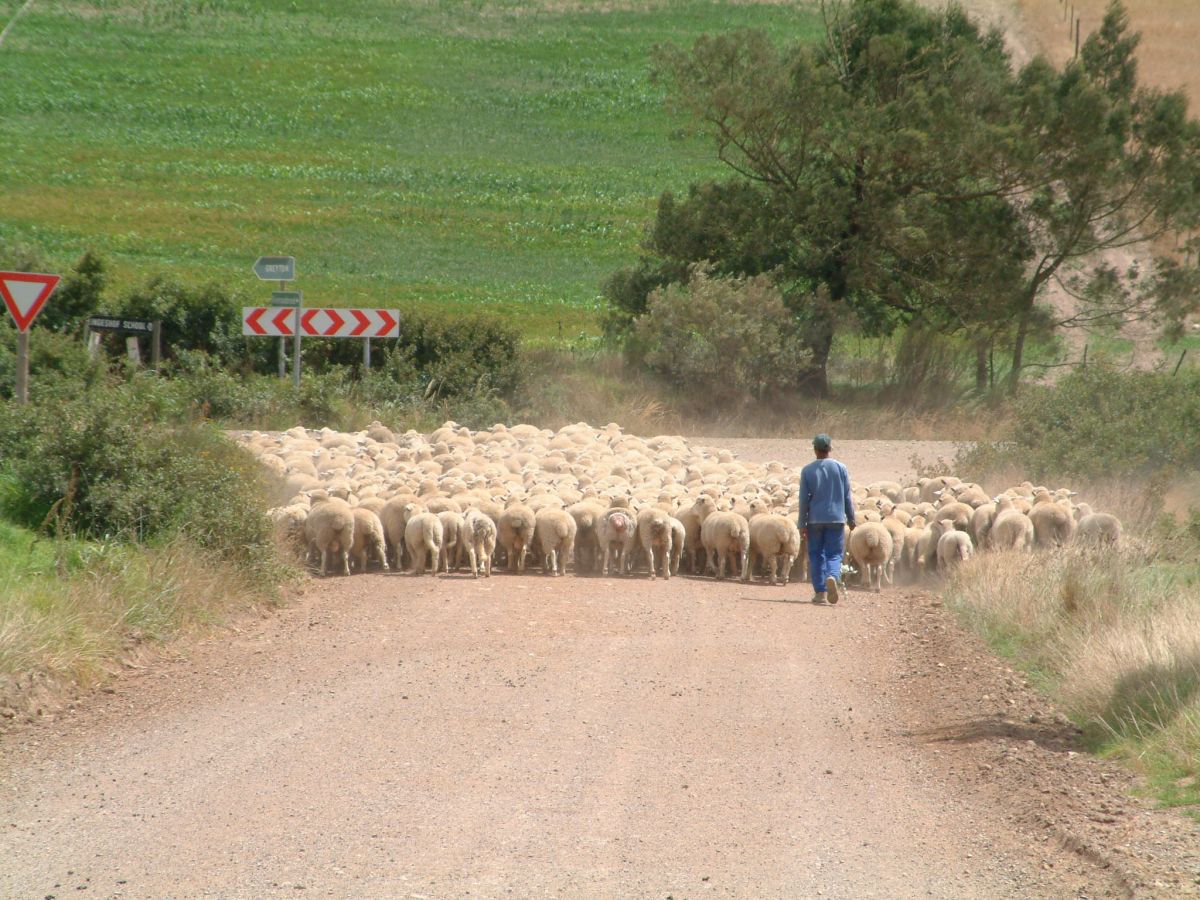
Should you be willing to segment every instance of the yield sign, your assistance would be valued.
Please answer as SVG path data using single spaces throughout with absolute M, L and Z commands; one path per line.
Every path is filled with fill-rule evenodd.
M 57 275 L 13 272 L 0 272 L 0 294 L 17 326 L 19 332 L 26 332 L 61 278 Z

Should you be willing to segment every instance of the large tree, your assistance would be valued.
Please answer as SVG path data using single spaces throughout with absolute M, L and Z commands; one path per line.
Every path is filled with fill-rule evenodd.
M 1186 270 L 1165 263 L 1131 289 L 1131 274 L 1102 264 L 1104 251 L 1195 223 L 1197 141 L 1182 96 L 1137 89 L 1122 9 L 1114 4 L 1100 33 L 1090 38 L 1080 61 L 1059 72 L 1040 60 L 1015 74 L 998 32 L 983 33 L 955 5 L 934 13 L 905 0 L 855 0 L 826 8 L 826 35 L 819 43 L 778 49 L 763 33 L 749 32 L 702 38 L 689 51 L 668 46 L 659 53 L 657 71 L 677 105 L 701 122 L 731 174 L 722 181 L 692 186 L 685 198 L 663 195 L 639 265 L 616 275 L 609 283 L 616 327 L 638 316 L 651 289 L 682 278 L 690 263 L 707 259 L 718 273 L 773 273 L 805 327 L 814 363 L 810 387 L 827 391 L 825 369 L 835 329 L 850 318 L 871 333 L 914 322 L 937 331 L 966 333 L 982 354 L 998 339 L 1012 340 L 1014 372 L 1019 375 L 1030 330 L 1051 323 L 1038 306 L 1052 280 L 1066 278 L 1095 316 L 1170 297 L 1179 304 L 1191 282 Z M 1086 262 L 1101 264 L 1086 281 L 1079 278 Z
M 1026 337 L 1038 319 L 1060 327 L 1101 324 L 1120 325 L 1132 319 L 1154 317 L 1167 326 L 1177 326 L 1199 298 L 1196 267 L 1178 256 L 1168 238 L 1189 235 L 1200 225 L 1200 125 L 1188 118 L 1186 97 L 1181 91 L 1165 92 L 1137 85 L 1135 53 L 1140 37 L 1129 31 L 1129 18 L 1120 1 L 1110 3 L 1101 27 L 1085 41 L 1079 58 L 1058 72 L 1043 60 L 1034 60 L 1019 74 L 1015 118 L 1018 130 L 1004 159 L 1007 181 L 1020 187 L 1010 197 L 1032 251 L 1017 301 L 1011 375 L 1014 387 L 1024 366 Z M 1056 309 L 1038 308 L 1055 285 L 1075 300 Z

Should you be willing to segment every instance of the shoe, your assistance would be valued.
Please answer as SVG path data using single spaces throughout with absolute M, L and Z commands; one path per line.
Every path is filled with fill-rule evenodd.
M 820 605 L 826 603 L 826 592 L 816 592 L 812 598 L 811 603 Z
M 826 578 L 826 592 L 828 595 L 828 602 L 835 605 L 839 599 L 839 586 L 837 581 L 832 575 Z

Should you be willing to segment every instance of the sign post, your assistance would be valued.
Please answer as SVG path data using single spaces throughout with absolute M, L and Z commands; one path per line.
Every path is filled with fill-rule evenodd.
M 293 379 L 295 387 L 299 389 L 299 364 L 300 350 L 299 307 L 301 303 L 301 292 L 291 292 L 286 290 L 288 282 L 295 279 L 295 258 L 290 256 L 264 256 L 258 258 L 253 266 L 254 273 L 261 280 L 278 280 L 280 290 L 272 293 L 272 306 L 297 307 L 293 330 L 294 342 Z M 278 374 L 281 379 L 285 377 L 286 367 L 286 338 L 281 334 L 278 346 Z M 294 294 L 295 302 L 283 302 L 282 298 L 290 299 Z
M 117 333 L 129 335 L 126 339 L 126 346 L 130 359 L 140 364 L 140 348 L 135 352 L 139 334 L 151 337 L 151 361 L 156 373 L 159 369 L 161 358 L 161 342 L 162 324 L 160 320 L 155 320 L 103 315 L 95 315 L 87 320 L 88 329 L 94 335 L 103 332 Z M 95 346 L 89 338 L 89 351 Z
M 302 291 L 287 291 L 282 289 L 271 293 L 271 307 L 299 307 L 302 302 Z M 278 346 L 278 378 L 285 379 L 287 370 L 286 361 L 286 338 L 281 335 Z M 287 283 L 281 282 L 281 288 Z
M 61 276 L 39 273 L 0 272 L 0 294 L 18 329 L 15 389 L 17 402 L 23 405 L 28 402 L 29 362 L 28 355 L 28 329 L 59 282 Z

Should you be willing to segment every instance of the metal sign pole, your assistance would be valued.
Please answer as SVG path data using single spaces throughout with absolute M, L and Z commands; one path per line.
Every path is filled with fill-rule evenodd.
M 161 357 L 161 342 L 162 324 L 161 320 L 156 320 L 153 325 L 152 340 L 152 361 L 155 373 L 159 372 Z
M 19 329 L 17 338 L 16 383 L 15 388 L 17 402 L 22 405 L 27 404 L 28 400 L 29 361 L 28 356 L 28 331 Z
M 280 379 L 286 379 L 286 338 L 280 336 L 278 346 L 278 374 Z M 280 291 L 286 290 L 287 281 L 280 281 Z
M 294 387 L 298 390 L 300 386 L 301 366 L 301 307 L 297 306 L 295 312 L 293 330 L 294 334 L 293 353 L 293 381 Z
M 364 371 L 369 370 L 371 365 L 371 339 L 369 336 L 365 338 L 364 347 Z

